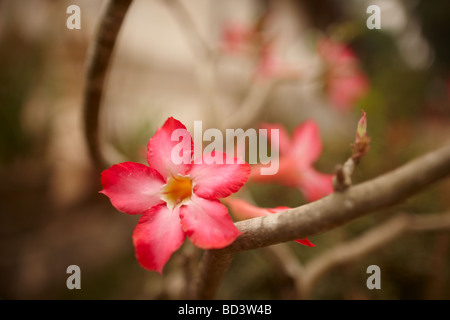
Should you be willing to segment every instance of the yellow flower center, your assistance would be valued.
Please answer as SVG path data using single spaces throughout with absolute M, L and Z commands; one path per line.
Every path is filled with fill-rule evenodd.
M 190 178 L 185 176 L 177 175 L 179 176 L 168 178 L 167 182 L 162 188 L 162 194 L 161 199 L 165 201 L 170 209 L 172 209 L 176 206 L 180 205 L 190 200 L 192 193 L 192 182 Z

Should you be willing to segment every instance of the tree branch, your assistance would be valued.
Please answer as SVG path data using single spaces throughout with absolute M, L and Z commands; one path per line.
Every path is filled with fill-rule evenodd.
M 300 276 L 301 281 L 299 283 L 303 297 L 307 297 L 315 284 L 328 270 L 338 265 L 342 265 L 365 255 L 387 244 L 405 232 L 409 227 L 411 220 L 406 214 L 400 214 L 380 225 L 371 229 L 362 235 L 350 241 L 341 244 L 323 253 L 309 262 Z
M 99 135 L 99 115 L 100 107 L 107 70 L 110 62 L 114 46 L 119 32 L 126 14 L 133 0 L 110 0 L 106 5 L 105 9 L 100 19 L 100 23 L 94 40 L 89 50 L 86 79 L 84 93 L 84 112 L 85 136 L 87 141 L 89 154 L 97 170 L 101 170 L 107 167 L 107 163 L 102 154 L 100 146 Z
M 222 122 L 221 126 L 223 129 L 230 128 L 239 128 L 248 126 L 256 119 L 257 119 L 264 104 L 275 85 L 277 81 L 272 79 L 264 79 L 262 80 L 256 79 L 251 83 L 244 99 L 237 110 L 233 110 L 233 113 L 228 115 Z
M 242 233 L 231 245 L 223 249 L 206 252 L 199 274 L 197 297 L 202 298 L 212 298 L 215 292 L 211 289 L 206 293 L 203 288 L 218 288 L 227 269 L 222 267 L 214 272 L 214 277 L 205 274 L 202 270 L 208 270 L 212 272 L 215 263 L 220 263 L 222 256 L 229 260 L 235 253 L 302 238 L 323 232 L 344 224 L 370 212 L 391 206 L 422 190 L 433 183 L 442 179 L 450 174 L 450 144 L 418 158 L 394 170 L 369 181 L 351 187 L 340 193 L 334 193 L 317 201 L 292 209 L 266 216 L 238 222 L 235 224 Z M 214 255 L 214 259 L 207 259 L 212 254 Z
M 442 214 L 430 214 L 414 215 L 401 213 L 366 232 L 352 240 L 339 244 L 324 252 L 309 261 L 303 266 L 300 265 L 296 256 L 287 247 L 281 246 L 282 244 L 265 248 L 269 250 L 271 261 L 278 272 L 283 274 L 292 281 L 295 292 L 295 299 L 308 298 L 315 284 L 331 269 L 339 265 L 343 265 L 356 260 L 386 245 L 407 232 L 417 232 L 438 231 L 450 229 L 450 211 Z

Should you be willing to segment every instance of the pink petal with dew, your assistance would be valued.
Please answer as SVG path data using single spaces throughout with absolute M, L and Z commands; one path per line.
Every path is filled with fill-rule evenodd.
M 194 163 L 189 174 L 193 182 L 193 190 L 195 194 L 201 197 L 209 199 L 216 199 L 226 197 L 233 193 L 237 192 L 246 182 L 251 170 L 250 165 L 245 162 L 241 164 L 239 163 L 237 158 L 229 157 L 225 153 L 216 151 L 203 156 L 202 159 L 201 164 Z M 219 163 L 214 163 L 215 161 Z
M 101 175 L 101 182 L 104 189 L 100 192 L 109 197 L 112 204 L 119 211 L 130 214 L 142 214 L 150 208 L 163 202 L 160 198 L 160 191 L 164 181 L 160 174 L 153 169 L 142 164 L 131 162 L 126 162 L 111 166 L 109 169 L 103 171 Z
M 147 160 L 150 166 L 156 170 L 166 179 L 171 176 L 175 176 L 178 174 L 185 175 L 189 170 L 191 166 L 191 161 L 194 149 L 193 148 L 193 142 L 190 134 L 182 123 L 171 116 L 149 141 L 148 145 Z M 184 146 L 186 147 L 181 149 L 187 152 L 181 152 L 175 155 L 177 159 L 174 161 L 172 152 L 177 149 L 177 147 Z M 179 130 L 175 133 L 179 133 L 174 138 L 179 140 L 172 141 L 172 134 L 175 130 Z M 183 140 L 184 144 L 180 144 Z
M 136 256 L 141 266 L 147 269 L 161 273 L 164 266 L 173 254 L 183 243 L 185 239 L 185 234 L 181 226 L 178 210 L 171 210 L 164 204 L 154 207 L 142 216 L 134 230 L 132 238 L 135 249 Z
M 303 167 L 308 167 L 312 165 L 319 157 L 322 151 L 322 143 L 320 135 L 320 131 L 319 127 L 315 121 L 309 120 L 296 127 L 293 133 L 293 144 L 291 148 L 291 153 L 297 160 L 298 166 Z
M 332 179 L 332 175 L 324 174 L 317 171 L 313 168 L 302 171 L 301 178 L 299 182 L 298 187 L 302 192 L 307 201 L 311 202 L 319 199 L 333 192 Z
M 241 233 L 235 226 L 225 206 L 217 200 L 210 200 L 199 197 L 194 194 L 189 203 L 180 207 L 180 216 L 182 225 L 187 235 L 195 245 L 203 249 L 218 249 L 226 247 L 234 241 Z

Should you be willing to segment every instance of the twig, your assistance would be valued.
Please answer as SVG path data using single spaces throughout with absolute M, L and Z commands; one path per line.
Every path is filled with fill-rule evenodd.
M 197 61 L 198 75 L 197 79 L 202 93 L 205 105 L 204 110 L 209 113 L 209 118 L 210 125 L 216 124 L 221 117 L 216 101 L 215 97 L 217 81 L 217 70 L 218 54 L 211 47 L 199 31 L 192 16 L 183 4 L 183 3 L 178 0 L 164 0 L 164 1 L 177 22 L 180 26 L 181 31 L 184 33 L 187 40 Z
M 387 244 L 407 230 L 409 223 L 409 218 L 406 214 L 401 214 L 370 230 L 355 239 L 345 243 L 340 244 L 328 251 L 323 253 L 309 262 L 305 268 L 304 272 L 301 276 L 301 292 L 307 297 L 315 284 L 328 270 L 338 265 L 342 265 L 365 255 Z
M 235 224 L 242 233 L 231 245 L 223 249 L 205 252 L 207 257 L 213 254 L 214 258 L 204 259 L 198 277 L 197 298 L 212 298 L 220 284 L 230 262 L 234 254 L 241 251 L 249 250 L 306 237 L 326 231 L 346 223 L 373 211 L 391 206 L 422 190 L 428 186 L 450 175 L 450 144 L 409 162 L 401 167 L 364 183 L 348 188 L 345 192 L 332 194 L 317 201 L 292 209 L 266 216 L 238 222 Z M 227 261 L 226 267 L 221 262 L 222 258 Z M 219 264 L 220 268 L 215 269 L 215 264 Z M 214 277 L 209 276 L 214 272 Z M 216 288 L 206 290 L 204 288 Z
M 107 163 L 102 154 L 100 146 L 99 135 L 99 113 L 106 75 L 116 40 L 126 14 L 133 0 L 110 0 L 106 5 L 105 9 L 100 19 L 100 23 L 95 38 L 90 47 L 87 66 L 87 73 L 84 92 L 84 113 L 85 135 L 87 141 L 89 154 L 97 170 L 101 170 L 107 167 Z
M 191 45 L 193 49 L 198 55 L 204 59 L 211 58 L 214 54 L 208 43 L 204 40 L 202 36 L 198 30 L 195 23 L 187 9 L 184 6 L 179 0 L 164 0 L 176 19 L 176 21 L 180 24 L 182 31 L 186 33 L 186 37 Z
M 450 212 L 444 214 L 422 215 L 416 215 L 400 214 L 378 226 L 368 231 L 355 239 L 337 246 L 313 259 L 307 263 L 301 276 L 301 291 L 305 297 L 309 295 L 314 285 L 326 271 L 338 265 L 342 265 L 355 260 L 376 250 L 387 244 L 406 232 L 416 232 L 437 231 L 450 229 Z
M 367 133 L 367 126 L 366 113 L 362 109 L 362 116 L 359 121 L 356 132 L 356 136 L 354 144 L 352 144 L 352 154 L 350 158 L 342 165 L 337 167 L 336 172 L 334 176 L 332 181 L 334 190 L 338 192 L 342 192 L 351 186 L 352 182 L 351 177 L 355 169 L 356 165 L 360 162 L 362 157 L 366 155 L 369 150 L 370 138 Z
M 352 182 L 351 177 L 354 171 L 356 166 L 355 162 L 351 156 L 344 164 L 345 165 L 340 165 L 336 168 L 335 173 L 332 180 L 334 191 L 340 192 L 344 191 L 352 185 Z
M 386 245 L 406 232 L 417 232 L 438 231 L 450 229 L 450 212 L 442 214 L 429 214 L 417 215 L 399 214 L 380 225 L 371 229 L 354 239 L 350 241 L 342 243 L 322 253 L 308 262 L 303 266 L 300 265 L 298 259 L 289 249 L 286 245 L 280 244 L 264 248 L 264 252 L 269 256 L 271 262 L 277 271 L 292 281 L 294 288 L 294 299 L 307 299 L 315 285 L 329 270 L 339 265 L 343 265 L 356 260 Z
M 303 278 L 304 268 L 298 259 L 289 247 L 285 243 L 281 243 L 273 246 L 264 247 L 262 252 L 266 255 L 278 274 L 282 276 L 287 279 L 290 283 L 292 292 L 289 297 L 285 297 L 288 299 L 302 299 L 303 295 L 301 283 Z
M 267 98 L 275 85 L 277 81 L 273 79 L 268 79 L 258 80 L 256 79 L 251 85 L 248 89 L 247 93 L 244 99 L 236 112 L 224 119 L 222 126 L 224 129 L 229 128 L 242 128 L 248 126 L 253 121 L 257 118 Z

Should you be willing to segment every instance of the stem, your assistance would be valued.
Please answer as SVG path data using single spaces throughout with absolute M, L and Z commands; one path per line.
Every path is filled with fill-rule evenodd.
M 202 276 L 197 279 L 195 290 L 194 297 L 198 299 L 212 299 L 215 295 L 220 286 L 222 277 L 228 269 L 234 257 L 234 253 L 230 252 L 226 253 L 216 250 L 209 250 L 204 253 L 203 259 L 198 272 Z
M 107 4 L 100 20 L 100 24 L 97 31 L 94 41 L 89 49 L 89 53 L 87 67 L 87 73 L 84 94 L 84 113 L 85 135 L 87 141 L 89 154 L 97 170 L 101 170 L 107 167 L 107 163 L 102 154 L 100 146 L 99 131 L 99 117 L 100 107 L 106 75 L 118 34 L 123 23 L 126 14 L 133 0 L 110 0 Z

